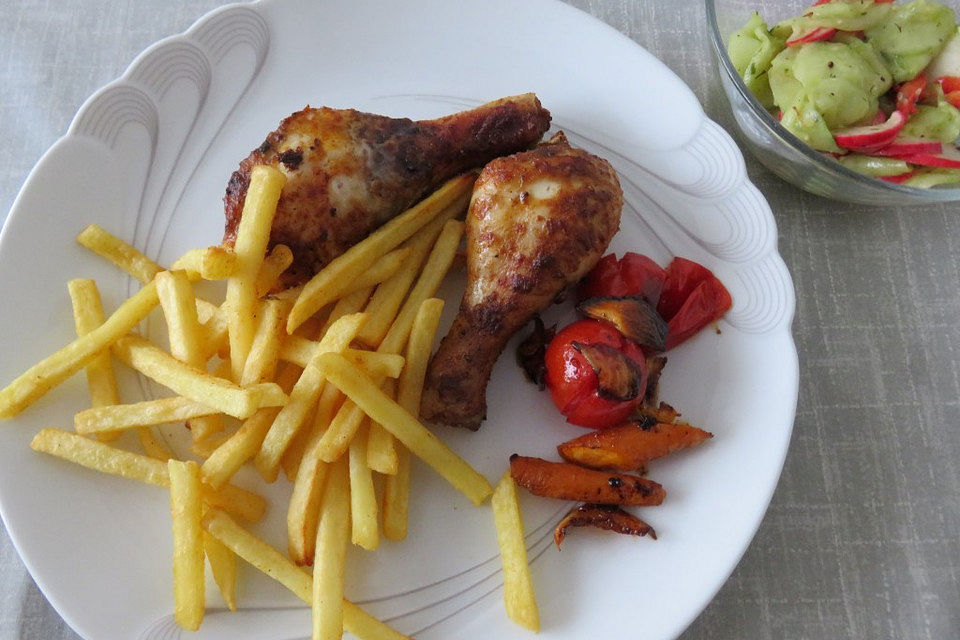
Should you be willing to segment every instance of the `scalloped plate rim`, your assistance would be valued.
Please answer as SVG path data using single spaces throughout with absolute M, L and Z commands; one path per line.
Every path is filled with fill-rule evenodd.
M 74 127 L 89 106 L 98 98 L 112 89 L 127 82 L 131 72 L 143 59 L 171 43 L 188 36 L 199 24 L 217 15 L 230 12 L 238 8 L 279 3 L 279 0 L 255 0 L 255 2 L 229 4 L 214 9 L 202 16 L 183 32 L 166 37 L 152 44 L 134 58 L 119 77 L 103 86 L 86 99 L 71 120 L 66 132 L 43 154 L 30 172 L 11 206 L 10 213 L 0 232 L 0 248 L 9 241 L 11 221 L 27 212 L 21 210 L 21 202 L 35 180 L 37 174 L 45 162 L 61 145 L 68 144 L 71 139 L 86 137 L 73 131 Z M 792 349 L 791 378 L 789 384 L 796 390 L 799 386 L 799 362 L 791 328 L 796 309 L 794 292 L 791 284 L 785 319 L 777 328 L 776 333 L 785 335 Z M 744 540 L 725 575 L 717 583 L 713 593 L 717 592 L 738 564 L 761 523 L 776 488 L 776 481 L 765 488 L 764 508 L 756 513 L 752 526 L 753 534 Z M 787 446 L 782 448 L 777 466 L 779 476 L 786 458 L 793 420 L 785 434 Z M 711 599 L 706 600 L 694 610 L 680 629 L 684 629 L 696 618 Z M 766 208 L 764 212 L 776 239 L 776 225 L 765 199 L 759 194 Z M 16 538 L 11 534 L 14 545 L 29 570 L 33 573 L 32 563 L 22 553 Z M 609 32 L 629 41 L 635 46 L 640 46 L 609 25 L 601 23 Z M 59 606 L 60 599 L 43 591 L 59 611 L 68 608 Z M 775 240 L 772 253 L 781 268 L 787 270 L 778 254 Z M 797 397 L 796 392 L 790 414 L 795 416 Z M 6 522 L 7 515 L 0 500 L 0 513 Z M 551 0 L 562 7 L 579 12 L 576 8 Z M 739 184 L 745 183 L 750 184 L 748 178 L 741 174 Z M 68 623 L 74 626 L 71 621 L 72 616 L 61 614 Z M 701 116 L 704 121 L 711 122 L 703 111 L 701 106 Z M 128 81 L 131 86 L 142 90 L 138 83 Z M 664 67 L 667 73 L 674 73 Z M 588 19 L 597 20 L 587 15 Z

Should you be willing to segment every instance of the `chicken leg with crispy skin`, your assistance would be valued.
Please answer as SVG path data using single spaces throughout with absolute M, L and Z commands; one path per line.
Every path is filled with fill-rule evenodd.
M 287 176 L 271 231 L 270 245 L 285 244 L 293 250 L 294 262 L 283 283 L 288 286 L 306 280 L 341 253 L 455 175 L 484 164 L 493 158 L 531 148 L 549 127 L 550 116 L 532 92 L 487 103 L 476 108 L 434 120 L 416 122 L 348 110 L 308 107 L 283 120 L 275 131 L 243 161 L 231 177 L 224 196 L 226 219 L 224 244 L 233 245 L 253 166 L 263 164 L 275 166 Z
M 478 429 L 486 413 L 485 391 L 492 368 L 510 337 L 530 320 L 534 314 L 548 307 L 563 289 L 581 279 L 598 262 L 619 226 L 623 192 L 611 164 L 582 150 L 571 148 L 562 132 L 535 149 L 492 161 L 484 168 L 477 180 L 467 217 L 467 287 L 454 323 L 430 362 L 422 396 L 421 417 L 428 421 Z

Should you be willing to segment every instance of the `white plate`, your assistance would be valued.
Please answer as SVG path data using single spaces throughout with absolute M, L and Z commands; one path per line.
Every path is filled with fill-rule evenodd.
M 632 41 L 576 10 L 550 0 L 477 2 L 365 2 L 292 0 L 225 7 L 204 17 L 186 33 L 164 40 L 141 54 L 124 75 L 87 100 L 69 129 L 33 170 L 4 228 L 0 245 L 2 353 L 0 380 L 5 382 L 73 337 L 66 279 L 93 276 L 111 309 L 136 286 L 78 246 L 72 238 L 88 222 L 98 222 L 165 264 L 187 248 L 218 242 L 223 227 L 221 198 L 229 174 L 283 116 L 309 103 L 421 118 L 445 114 L 486 100 L 533 90 L 574 142 L 608 158 L 620 172 L 627 203 L 613 249 L 642 251 L 665 263 L 674 254 L 708 264 L 730 288 L 735 302 L 718 335 L 708 331 L 670 354 L 661 396 L 717 436 L 705 446 L 652 465 L 651 475 L 669 491 L 664 506 L 642 512 L 660 535 L 659 541 L 583 531 L 573 532 L 561 554 L 551 547 L 549 532 L 567 505 L 523 495 L 523 505 L 545 639 L 615 637 L 674 638 L 696 617 L 734 567 L 762 518 L 782 466 L 794 416 L 799 370 L 790 331 L 794 302 L 791 279 L 776 251 L 776 230 L 767 203 L 745 177 L 742 157 L 726 133 L 705 117 L 695 97 L 671 72 Z M 70 427 L 72 413 L 86 406 L 85 383 L 79 374 L 0 430 L 0 503 L 6 527 L 38 585 L 71 626 L 89 640 L 179 637 L 168 618 L 172 610 L 168 503 L 166 492 L 98 474 L 28 451 L 29 440 L 42 426 Z M 504 639 L 529 637 L 506 620 L 501 602 L 501 578 L 490 511 L 473 507 L 426 469 L 417 467 L 409 540 L 351 558 L 348 596 L 417 638 Z M 564 424 L 546 396 L 525 382 L 509 353 L 500 360 L 488 393 L 491 407 L 488 423 L 476 434 L 445 429 L 439 434 L 492 480 L 502 475 L 512 452 L 553 457 L 555 444 L 582 431 Z M 308 613 L 278 585 L 246 568 L 238 597 L 248 614 L 209 615 L 198 638 L 277 639 L 308 635 Z M 286 481 L 261 489 L 277 500 L 258 531 L 282 548 Z M 238 482 L 260 486 L 247 471 Z M 556 309 L 552 315 L 569 320 L 570 309 Z M 181 447 L 180 428 L 167 433 Z

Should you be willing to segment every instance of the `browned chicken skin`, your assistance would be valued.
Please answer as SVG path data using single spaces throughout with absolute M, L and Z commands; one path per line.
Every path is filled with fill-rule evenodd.
M 549 306 L 563 289 L 579 280 L 596 264 L 619 227 L 623 193 L 611 164 L 582 150 L 571 148 L 562 132 L 535 149 L 492 161 L 484 168 L 477 180 L 467 218 L 467 288 L 454 323 L 429 365 L 422 398 L 421 415 L 427 421 L 478 429 L 486 413 L 485 391 L 492 368 L 510 337 L 527 323 L 533 315 Z
M 451 177 L 501 156 L 526 149 L 535 144 L 549 127 L 550 116 L 533 93 L 506 98 L 439 119 L 418 122 L 347 110 L 308 107 L 283 120 L 275 131 L 243 161 L 231 177 L 224 196 L 226 219 L 224 244 L 232 245 L 240 217 L 253 165 L 273 164 L 289 178 L 282 192 L 272 228 L 270 243 L 290 246 L 295 260 L 285 280 L 286 286 L 309 278 L 328 262 Z

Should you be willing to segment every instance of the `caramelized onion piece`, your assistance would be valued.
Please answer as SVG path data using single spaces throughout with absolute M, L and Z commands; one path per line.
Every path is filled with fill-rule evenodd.
M 576 527 L 591 526 L 601 529 L 641 537 L 649 534 L 652 539 L 656 540 L 657 536 L 655 531 L 650 525 L 615 505 L 589 504 L 581 504 L 570 511 L 557 526 L 554 533 L 554 540 L 556 547 L 560 550 L 568 527 Z
M 658 423 L 673 424 L 687 424 L 678 419 L 681 414 L 672 406 L 664 402 L 659 402 L 658 406 L 654 406 L 645 404 L 637 409 L 634 416 L 634 419 L 646 425 L 653 425 Z
M 584 300 L 577 307 L 579 311 L 590 318 L 608 323 L 620 331 L 624 336 L 640 345 L 658 351 L 664 351 L 666 347 L 667 324 L 652 305 L 639 296 L 625 296 L 623 297 L 601 297 Z
M 658 403 L 659 395 L 659 381 L 668 359 L 664 356 L 655 356 L 647 359 L 647 384 L 645 392 L 643 404 L 647 406 L 653 406 Z
M 629 401 L 637 397 L 641 391 L 641 384 L 643 380 L 643 373 L 637 364 L 618 349 L 605 344 L 585 344 L 574 341 L 570 344 L 585 358 L 597 376 L 598 384 L 598 394 L 604 398 L 617 401 Z
M 547 329 L 539 315 L 534 317 L 534 330 L 517 346 L 516 355 L 518 363 L 524 372 L 527 379 L 536 384 L 542 392 L 545 387 L 546 366 L 544 360 L 547 347 L 556 332 L 556 326 Z

